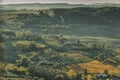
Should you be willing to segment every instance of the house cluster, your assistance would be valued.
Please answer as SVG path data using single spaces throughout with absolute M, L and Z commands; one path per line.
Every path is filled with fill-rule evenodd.
M 85 44 L 80 42 L 79 40 L 68 40 L 70 41 L 66 41 L 63 45 L 64 49 L 80 49 L 80 48 L 85 46 Z
M 101 78 L 101 77 L 105 78 L 109 77 L 109 74 L 103 73 L 104 74 L 98 73 L 94 74 L 96 75 L 96 78 Z

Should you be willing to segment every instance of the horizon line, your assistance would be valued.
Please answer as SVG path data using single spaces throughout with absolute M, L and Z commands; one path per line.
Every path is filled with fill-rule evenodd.
M 68 4 L 75 5 L 79 5 L 80 3 L 61 3 L 57 2 L 55 3 L 53 2 L 49 3 L 45 3 L 33 2 L 22 2 L 24 3 L 20 2 L 22 3 L 0 3 L 0 5 L 9 5 L 22 4 Z M 81 6 L 82 5 L 86 5 L 99 4 L 120 4 L 120 3 L 116 3 L 107 2 L 103 3 L 91 3 L 87 4 L 89 3 L 84 4 L 86 3 L 81 3 Z

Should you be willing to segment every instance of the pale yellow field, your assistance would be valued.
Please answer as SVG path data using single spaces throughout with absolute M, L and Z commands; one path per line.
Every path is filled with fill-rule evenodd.
M 113 66 L 106 64 L 104 64 L 96 60 L 94 60 L 89 62 L 83 63 L 75 64 L 67 66 L 61 69 L 65 70 L 69 70 L 72 69 L 78 72 L 84 72 L 85 69 L 87 69 L 89 73 L 102 73 L 105 71 L 103 70 L 108 70 L 109 74 L 113 75 L 111 74 L 120 75 L 120 70 Z

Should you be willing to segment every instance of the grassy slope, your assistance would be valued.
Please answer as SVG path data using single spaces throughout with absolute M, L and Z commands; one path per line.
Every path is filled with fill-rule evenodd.
M 99 61 L 95 60 L 87 62 L 86 63 L 74 64 L 61 68 L 63 69 L 61 70 L 67 70 L 72 69 L 76 71 L 81 72 L 83 73 L 85 68 L 86 69 L 87 69 L 89 73 L 102 73 L 105 71 L 103 70 L 108 70 L 109 72 L 109 74 L 113 74 L 120 75 L 120 70 L 115 67 L 112 66 L 108 64 L 104 64 Z
M 31 33 L 41 35 L 41 34 L 45 36 L 46 35 L 62 34 L 65 38 L 69 39 L 78 40 L 85 42 L 89 42 L 89 41 L 102 43 L 115 44 L 112 46 L 114 49 L 114 46 L 119 45 L 120 38 L 119 34 L 120 30 L 119 25 L 118 27 L 119 20 L 118 18 L 114 18 L 117 19 L 115 21 L 116 23 L 118 19 L 118 23 L 117 24 L 113 23 L 111 24 L 109 20 L 109 18 L 107 18 L 105 14 L 112 14 L 112 11 L 117 11 L 120 9 L 112 8 L 108 9 L 108 11 L 104 10 L 103 8 L 93 9 L 93 13 L 91 8 L 90 11 L 86 11 L 86 8 L 78 8 L 76 9 L 51 9 L 50 12 L 54 13 L 54 16 L 48 15 L 49 14 L 49 10 L 43 10 L 39 11 L 35 10 L 27 11 L 0 11 L 4 14 L 0 14 L 0 20 L 3 20 L 2 28 L 1 33 L 4 29 L 7 33 L 7 30 L 15 33 L 24 31 L 25 32 L 30 31 Z M 117 68 L 112 66 L 113 65 L 107 65 L 102 63 L 98 61 L 90 61 L 92 62 L 72 64 L 65 67 L 61 67 L 63 68 L 61 69 L 66 71 L 70 69 L 75 69 L 75 71 L 84 71 L 84 69 L 88 69 L 88 71 L 96 73 L 98 72 L 102 73 L 104 71 L 102 70 L 108 69 L 112 75 L 112 73 L 118 74 L 120 72 Z M 15 61 L 17 57 L 15 56 L 19 55 L 15 53 L 18 53 L 11 49 L 11 43 L 15 43 L 16 41 L 20 42 L 18 41 L 20 40 L 8 40 L 4 42 L 4 43 L 6 47 L 5 54 L 6 55 L 5 58 L 9 60 L 9 59 L 13 59 L 13 61 Z M 92 56 L 91 53 L 93 52 L 90 53 L 86 51 L 85 52 L 81 54 L 80 52 L 78 53 L 74 51 L 72 52 L 67 51 L 69 52 L 67 53 L 63 53 L 62 55 L 66 54 L 69 58 L 70 60 L 73 59 L 86 59 L 90 60 L 91 59 L 90 56 L 82 55 L 85 53 L 86 53 Z M 48 38 L 44 38 L 44 41 L 40 43 L 44 43 L 46 44 L 50 47 L 59 47 L 63 46 L 56 40 L 52 39 L 52 40 Z M 61 23 L 60 15 L 61 17 L 62 15 L 65 22 L 63 23 Z M 44 56 L 44 53 L 40 54 L 37 56 Z M 40 12 L 44 12 L 44 14 L 39 14 Z M 41 44 L 37 46 L 41 48 Z M 113 14 L 113 16 L 116 16 L 116 14 Z M 45 54 L 46 57 L 50 55 L 47 55 Z M 86 15 L 87 12 L 91 12 L 87 14 Z M 68 61 L 66 58 L 64 60 Z M 48 54 L 49 54 L 49 50 L 48 49 Z M 117 14 L 118 16 L 119 18 L 119 14 Z M 8 37 L 11 35 L 7 35 Z M 53 50 L 53 54 L 54 56 L 54 52 Z M 109 58 L 113 59 L 112 57 Z M 96 23 L 93 22 L 97 21 L 96 22 Z M 53 63 L 55 61 L 54 59 Z M 104 68 L 104 69 L 102 68 L 103 66 Z M 100 18 L 102 17 L 103 19 Z M 113 20 L 115 19 L 110 19 Z M 105 24 L 102 23 L 104 22 Z M 96 16 L 95 14 L 96 12 Z

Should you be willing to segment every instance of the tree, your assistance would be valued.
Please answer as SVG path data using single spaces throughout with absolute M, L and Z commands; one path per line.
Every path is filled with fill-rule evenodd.
M 59 74 L 55 76 L 55 80 L 62 80 L 64 77 L 64 75 L 60 74 Z
M 2 75 L 5 71 L 5 65 L 2 63 L 0 63 L 0 75 Z
M 84 74 L 87 75 L 88 73 L 87 69 L 85 69 Z
M 0 25 L 4 25 L 5 23 L 5 21 L 0 19 Z
M 3 41 L 3 37 L 1 33 L 0 34 L 0 43 L 4 42 Z
M 97 55 L 97 59 L 100 60 L 104 60 L 106 58 L 104 53 L 100 53 Z
M 21 58 L 21 59 L 16 61 L 19 63 L 18 66 L 21 67 L 19 66 L 28 67 L 29 62 L 27 58 Z
M 94 43 L 92 46 L 93 49 L 97 49 L 97 44 Z
M 1 42 L 0 44 L 0 61 L 3 61 L 3 54 L 4 56 L 3 52 L 4 46 Z
M 34 77 L 33 80 L 39 80 L 39 77 Z
M 104 70 L 103 74 L 104 73 L 105 74 L 109 74 L 109 71 L 108 70 Z
M 82 75 L 79 73 L 77 73 L 76 80 L 82 80 Z
M 87 80 L 93 80 L 91 75 L 87 75 Z
M 4 47 L 3 42 L 3 37 L 0 31 L 0 61 L 4 60 L 3 59 L 3 51 Z
M 70 69 L 67 73 L 67 76 L 72 80 L 77 76 L 77 74 L 74 70 Z
M 46 80 L 44 78 L 40 78 L 39 80 Z
M 17 71 L 20 72 L 20 73 L 25 75 L 28 71 L 28 69 L 22 66 L 18 68 Z
M 25 67 L 28 67 L 29 62 L 27 58 L 23 58 L 21 62 L 21 65 Z
M 12 64 L 7 64 L 6 67 L 7 72 L 8 71 L 12 71 L 13 72 L 17 70 L 17 66 L 15 66 Z

